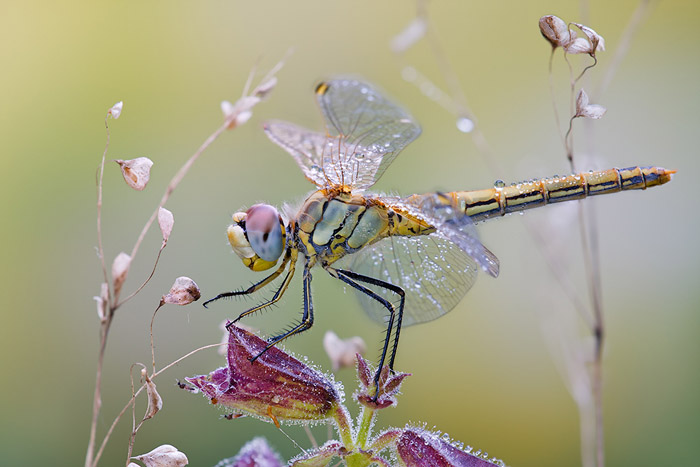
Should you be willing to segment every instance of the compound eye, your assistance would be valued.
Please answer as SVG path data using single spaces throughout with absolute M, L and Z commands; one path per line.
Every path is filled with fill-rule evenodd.
M 284 229 L 283 222 L 276 209 L 270 205 L 262 204 L 258 204 L 251 207 L 246 213 L 245 228 L 249 243 L 255 253 L 264 260 L 274 262 L 281 256 L 284 247 L 285 239 L 283 235 Z

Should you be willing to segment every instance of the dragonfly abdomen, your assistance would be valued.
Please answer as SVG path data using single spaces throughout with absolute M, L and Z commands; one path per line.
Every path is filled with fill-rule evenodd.
M 671 180 L 671 175 L 676 172 L 657 167 L 634 167 L 620 169 L 612 169 L 575 174 L 560 177 L 556 176 L 548 178 L 519 183 L 506 186 L 499 181 L 491 189 L 455 192 L 454 196 L 464 208 L 467 214 L 476 222 L 510 213 L 554 203 L 585 198 L 591 196 L 635 189 L 642 189 L 666 183 Z

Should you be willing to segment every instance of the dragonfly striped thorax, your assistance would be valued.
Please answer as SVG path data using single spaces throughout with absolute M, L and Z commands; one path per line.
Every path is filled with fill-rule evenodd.
M 255 271 L 274 269 L 268 276 L 245 289 L 220 294 L 204 304 L 226 297 L 251 294 L 283 277 L 272 298 L 240 314 L 233 322 L 276 303 L 287 290 L 299 259 L 303 262 L 303 312 L 300 321 L 287 331 L 269 339 L 267 349 L 288 337 L 309 329 L 314 321 L 311 287 L 312 268 L 317 266 L 358 291 L 365 310 L 376 320 L 387 326 L 375 381 L 386 362 L 393 368 L 402 326 L 425 322 L 439 317 L 453 309 L 474 283 L 479 269 L 496 278 L 499 271 L 499 260 L 478 239 L 474 223 L 510 213 L 554 203 L 627 190 L 643 189 L 669 182 L 674 172 L 658 167 L 635 167 L 590 172 L 507 185 L 498 182 L 490 189 L 393 197 L 381 196 L 368 191 L 403 148 L 420 135 L 420 127 L 408 113 L 388 100 L 371 85 L 357 80 L 341 79 L 322 83 L 316 89 L 316 96 L 326 123 L 325 133 L 314 132 L 283 121 L 268 122 L 264 128 L 270 139 L 288 152 L 295 160 L 304 174 L 317 188 L 297 210 L 283 217 L 271 205 L 259 204 L 234 215 L 228 234 L 231 245 L 246 266 Z

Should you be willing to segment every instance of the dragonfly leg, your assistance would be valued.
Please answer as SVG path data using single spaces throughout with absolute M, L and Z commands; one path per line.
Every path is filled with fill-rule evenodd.
M 386 331 L 385 340 L 375 378 L 376 398 L 378 395 L 378 389 L 380 374 L 385 362 L 391 338 L 391 333 L 396 317 L 396 327 L 389 364 L 389 368 L 393 371 L 393 368 L 397 350 L 403 315 L 405 297 L 405 293 L 402 288 L 379 279 L 363 275 L 347 270 L 335 269 L 328 266 L 326 269 L 330 274 L 377 301 L 389 311 L 389 320 Z M 399 295 L 400 299 L 398 310 L 393 304 L 370 289 L 357 282 L 362 282 L 387 289 Z
M 311 281 L 312 277 L 310 272 L 310 268 L 307 263 L 304 268 L 303 279 L 303 313 L 301 321 L 297 325 L 285 332 L 277 336 L 270 338 L 265 348 L 257 355 L 250 360 L 253 362 L 259 357 L 276 344 L 289 337 L 307 330 L 311 328 L 314 322 L 313 305 L 311 293 Z
M 287 289 L 293 277 L 295 269 L 294 263 L 292 263 L 289 270 L 285 276 L 284 280 L 271 299 L 263 302 L 258 305 L 243 312 L 225 327 L 228 329 L 235 323 L 247 316 L 260 310 L 270 306 L 280 300 L 280 299 Z
M 260 281 L 251 285 L 246 289 L 227 292 L 218 294 L 217 296 L 204 302 L 203 305 L 206 309 L 209 304 L 220 299 L 229 297 L 249 295 L 259 290 L 267 285 L 279 276 L 285 269 L 290 258 L 290 254 L 286 254 L 280 266 L 271 274 Z M 293 262 L 289 271 L 293 273 L 294 265 Z M 287 278 L 285 278 L 285 282 L 287 282 Z

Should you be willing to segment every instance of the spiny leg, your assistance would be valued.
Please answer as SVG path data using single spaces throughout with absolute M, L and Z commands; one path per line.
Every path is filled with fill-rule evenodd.
M 267 285 L 279 276 L 284 270 L 290 259 L 289 253 L 287 253 L 279 267 L 271 274 L 260 281 L 251 285 L 251 286 L 244 290 L 232 291 L 218 294 L 217 296 L 204 302 L 203 305 L 206 309 L 209 303 L 216 301 L 220 299 L 235 296 L 242 296 L 251 294 L 259 290 Z M 292 265 L 290 272 L 294 270 L 294 262 Z M 287 282 L 287 278 L 285 278 L 285 282 Z
M 282 283 L 271 299 L 264 302 L 243 312 L 225 327 L 230 330 L 231 326 L 245 317 L 260 310 L 270 306 L 279 301 L 282 296 L 286 291 L 293 277 L 295 270 L 295 263 L 291 263 L 290 268 L 285 277 Z
M 311 280 L 312 278 L 308 261 L 305 265 L 303 275 L 303 313 L 301 322 L 289 330 L 277 336 L 270 338 L 265 348 L 257 355 L 249 361 L 253 362 L 273 346 L 285 339 L 296 334 L 303 332 L 311 328 L 314 322 L 313 307 L 311 292 Z
M 391 335 L 395 314 L 396 314 L 397 321 L 389 367 L 393 372 L 393 367 L 396 354 L 402 321 L 405 298 L 405 293 L 402 288 L 379 279 L 363 275 L 347 270 L 335 269 L 327 265 L 326 269 L 330 274 L 377 301 L 389 311 L 389 320 L 386 332 L 384 344 L 379 364 L 374 379 L 376 392 L 374 398 L 378 397 L 379 387 L 379 378 L 385 361 Z M 362 282 L 387 289 L 399 295 L 400 301 L 398 309 L 390 302 L 356 281 Z

